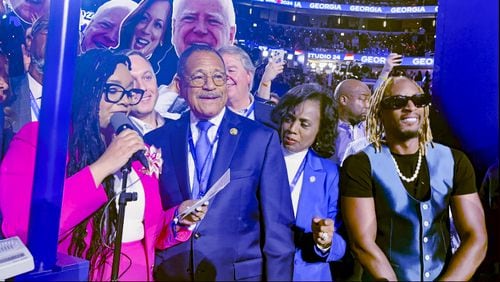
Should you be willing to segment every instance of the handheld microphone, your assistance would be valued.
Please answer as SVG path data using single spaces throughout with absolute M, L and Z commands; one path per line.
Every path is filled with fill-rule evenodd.
M 130 129 L 136 131 L 142 138 L 143 136 L 142 135 L 132 123 L 125 113 L 119 112 L 118 113 L 114 113 L 111 117 L 110 121 L 113 128 L 114 128 L 117 135 L 121 133 L 122 131 L 126 129 Z M 140 150 L 136 152 L 135 152 L 132 157 L 131 159 L 140 161 L 140 162 L 145 168 L 149 170 L 149 166 L 148 161 L 145 155 L 145 150 Z

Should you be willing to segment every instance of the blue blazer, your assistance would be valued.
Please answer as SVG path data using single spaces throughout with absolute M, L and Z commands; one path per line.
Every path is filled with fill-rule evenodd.
M 255 120 L 269 127 L 278 131 L 279 129 L 279 125 L 275 123 L 272 119 L 272 112 L 274 108 L 274 107 L 271 106 L 256 100 L 254 102 L 254 110 Z
M 247 280 L 292 280 L 294 246 L 292 229 L 294 221 L 286 169 L 276 132 L 256 122 L 227 110 L 220 125 L 220 135 L 208 185 L 209 188 L 229 167 L 231 171 L 231 180 L 229 185 L 210 202 L 206 216 L 196 227 L 189 241 L 157 253 L 155 276 L 157 280 L 183 281 L 190 280 L 220 281 Z M 178 120 L 170 122 L 146 135 L 145 142 L 161 148 L 164 161 L 160 178 L 160 189 L 164 210 L 191 198 L 188 175 L 188 149 L 189 111 Z
M 333 219 L 335 223 L 335 231 L 339 230 L 342 223 L 340 218 L 338 201 L 339 197 L 339 189 L 338 185 L 339 177 L 338 166 L 329 160 L 319 156 L 311 150 L 308 151 L 301 192 L 299 199 L 296 217 L 295 239 L 296 247 L 293 281 L 298 281 L 302 280 L 307 281 L 317 280 L 324 281 L 331 281 L 332 278 L 328 262 L 339 260 L 344 256 L 346 249 L 346 242 L 342 236 L 336 232 L 334 233 L 332 245 L 329 251 L 324 254 L 316 248 L 312 236 L 311 224 L 312 218 L 316 216 Z

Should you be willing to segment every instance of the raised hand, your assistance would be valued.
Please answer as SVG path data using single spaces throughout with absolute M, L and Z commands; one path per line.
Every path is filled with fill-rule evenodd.
M 397 66 L 401 65 L 402 61 L 402 55 L 395 53 L 390 53 L 387 58 L 381 73 L 385 73 L 388 75 L 392 70 L 395 66 Z
M 275 79 L 277 75 L 281 74 L 284 70 L 285 61 L 279 62 L 275 62 L 274 62 L 273 58 L 269 59 L 268 64 L 266 65 L 264 73 L 261 79 L 257 93 L 257 95 L 261 98 L 268 100 L 270 99 L 270 94 L 271 82 Z
M 284 70 L 284 66 L 286 62 L 287 61 L 276 62 L 272 59 L 269 59 L 268 64 L 266 65 L 264 73 L 262 77 L 261 82 L 268 83 L 275 79 L 277 75 L 281 74 Z

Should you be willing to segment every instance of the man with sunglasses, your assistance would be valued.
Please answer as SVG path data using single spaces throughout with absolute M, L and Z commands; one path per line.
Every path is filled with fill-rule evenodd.
M 346 159 L 342 168 L 340 182 L 342 197 L 342 210 L 351 242 L 352 250 L 364 269 L 364 278 L 379 280 L 427 281 L 436 280 L 465 281 L 470 279 L 485 256 L 487 242 L 484 215 L 476 189 L 474 171 L 470 162 L 463 153 L 440 144 L 433 143 L 429 122 L 429 107 L 432 97 L 423 91 L 413 80 L 405 77 L 390 77 L 378 88 L 372 98 L 367 117 L 368 139 L 372 144 L 359 153 Z M 462 243 L 454 254 L 451 249 L 449 213 L 450 207 Z
M 160 186 L 164 210 L 189 199 L 200 199 L 230 168 L 230 183 L 210 201 L 206 215 L 193 229 L 193 234 L 189 240 L 174 247 L 158 253 L 156 264 L 155 279 L 163 281 L 225 281 L 244 280 L 267 281 L 288 281 L 292 280 L 294 248 L 292 229 L 294 218 L 284 160 L 276 131 L 226 109 L 228 96 L 226 71 L 222 56 L 207 45 L 193 45 L 185 50 L 180 57 L 175 82 L 180 90 L 180 94 L 188 103 L 190 111 L 182 115 L 179 120 L 172 121 L 146 135 L 146 143 L 154 145 L 167 155 L 163 162 Z

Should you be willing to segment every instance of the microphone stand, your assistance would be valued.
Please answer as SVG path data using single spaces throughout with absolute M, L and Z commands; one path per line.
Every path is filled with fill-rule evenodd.
M 118 219 L 116 229 L 116 235 L 115 239 L 112 269 L 111 281 L 118 281 L 118 276 L 119 270 L 122 241 L 123 225 L 124 224 L 125 208 L 128 201 L 137 201 L 137 192 L 126 192 L 127 183 L 127 179 L 129 174 L 131 170 L 131 160 L 121 169 L 122 175 L 122 189 L 119 198 L 118 204 L 119 208 L 118 213 Z

